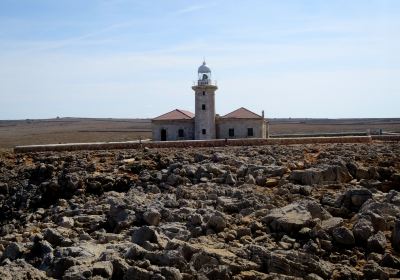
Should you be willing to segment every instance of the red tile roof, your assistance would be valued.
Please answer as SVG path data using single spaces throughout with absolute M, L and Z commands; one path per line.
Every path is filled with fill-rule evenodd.
M 195 115 L 194 114 L 190 112 L 185 110 L 176 109 L 174 110 L 159 116 L 153 119 L 154 120 L 183 120 L 190 119 L 194 118 Z
M 222 118 L 229 118 L 246 119 L 250 119 L 261 118 L 263 117 L 243 107 L 240 108 L 221 117 Z

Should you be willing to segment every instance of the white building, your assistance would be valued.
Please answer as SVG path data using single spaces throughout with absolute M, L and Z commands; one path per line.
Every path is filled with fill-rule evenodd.
M 242 107 L 224 116 L 217 116 L 215 110 L 215 95 L 218 88 L 215 83 L 212 83 L 210 69 L 205 62 L 198 68 L 198 84 L 192 87 L 195 93 L 195 114 L 185 110 L 176 109 L 172 111 L 152 119 L 153 141 L 191 140 L 221 139 L 244 138 L 264 138 L 268 137 L 268 125 L 263 113 L 259 115 Z

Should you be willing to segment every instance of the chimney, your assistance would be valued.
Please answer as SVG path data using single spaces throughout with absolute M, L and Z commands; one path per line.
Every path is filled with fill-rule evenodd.
M 262 117 L 264 120 L 264 110 L 262 110 Z

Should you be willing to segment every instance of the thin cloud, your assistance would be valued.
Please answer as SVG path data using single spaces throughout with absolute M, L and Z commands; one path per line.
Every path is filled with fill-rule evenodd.
M 208 8 L 215 5 L 216 4 L 210 4 L 208 5 L 193 5 L 176 11 L 171 14 L 176 15 L 181 15 L 194 12 L 200 10 Z

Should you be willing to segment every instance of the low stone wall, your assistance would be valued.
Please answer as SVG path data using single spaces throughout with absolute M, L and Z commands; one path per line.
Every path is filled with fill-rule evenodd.
M 239 146 L 283 145 L 302 144 L 333 143 L 369 143 L 374 139 L 382 141 L 400 141 L 400 136 L 353 136 L 351 137 L 320 137 L 298 138 L 271 138 L 263 139 L 259 138 L 253 139 L 227 139 L 205 140 L 173 141 L 160 142 L 156 141 L 150 142 L 121 142 L 99 143 L 84 143 L 62 144 L 43 145 L 21 146 L 14 147 L 14 152 L 19 153 L 34 152 L 57 151 L 95 150 L 126 149 L 134 149 L 147 147 L 152 148 L 166 148 L 205 147 Z
M 384 142 L 393 141 L 400 141 L 400 135 L 374 135 L 370 137 L 373 139 L 371 140 L 378 141 L 386 141 Z

